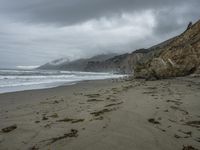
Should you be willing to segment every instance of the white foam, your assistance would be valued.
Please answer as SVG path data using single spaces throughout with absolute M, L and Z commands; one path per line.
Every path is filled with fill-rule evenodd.
M 113 78 L 117 78 L 124 77 L 124 75 L 120 75 L 109 73 L 102 73 L 90 72 L 86 72 L 58 71 L 52 71 L 32 70 L 0 70 L 0 93 L 4 92 L 13 91 L 18 91 L 21 89 L 25 90 L 28 89 L 36 89 L 53 87 L 65 84 L 69 84 L 79 82 L 77 81 L 91 80 L 95 80 Z
M 26 70 L 31 69 L 35 69 L 39 67 L 40 66 L 15 66 L 19 69 L 28 69 Z

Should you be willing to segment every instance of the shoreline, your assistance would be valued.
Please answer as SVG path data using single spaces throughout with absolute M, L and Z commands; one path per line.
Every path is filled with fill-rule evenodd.
M 21 92 L 26 92 L 35 91 L 39 91 L 52 89 L 61 87 L 65 87 L 74 85 L 79 84 L 86 82 L 87 83 L 89 81 L 95 81 L 110 80 L 114 80 L 112 79 L 100 79 L 98 80 L 89 80 L 77 81 L 75 84 L 74 82 L 68 83 L 63 83 L 63 84 L 52 87 L 40 88 L 30 89 L 20 90 L 8 92 L 0 93 L 0 95 L 5 94 L 9 94 Z
M 3 92 L 1 93 L 0 91 L 0 95 L 3 94 L 11 93 L 22 92 L 40 90 L 46 90 L 56 88 L 69 86 L 78 84 L 86 82 L 87 83 L 88 81 L 92 81 L 96 82 L 94 81 L 110 80 L 122 80 L 122 79 L 127 77 L 127 74 L 125 77 L 113 78 L 104 79 L 90 80 L 85 80 L 73 82 L 63 83 L 58 85 L 47 87 L 43 87 L 29 88 L 26 89 L 22 88 L 24 90 L 20 90 L 12 91 Z
M 67 85 L 45 89 L 40 89 L 0 94 L 0 129 L 14 125 L 17 127 L 8 133 L 0 132 L 0 149 L 17 150 L 37 149 L 41 150 L 57 149 L 61 150 L 70 149 L 76 150 L 85 149 L 89 150 L 116 149 L 160 150 L 168 150 L 181 149 L 185 146 L 191 146 L 200 150 L 200 123 L 198 122 L 200 119 L 200 103 L 199 99 L 200 95 L 200 78 L 184 77 L 154 81 L 136 80 L 109 79 L 103 80 L 81 81 L 73 85 Z
M 48 70 L 10 70 L 8 69 L 7 71 L 3 70 L 0 69 L 0 93 L 4 93 L 29 90 L 40 89 L 44 89 L 61 86 L 75 84 L 81 81 L 90 80 L 96 80 L 118 78 L 126 76 L 126 75 L 115 74 L 110 72 L 105 73 L 99 72 L 100 73 L 94 72 L 86 72 L 68 71 Z

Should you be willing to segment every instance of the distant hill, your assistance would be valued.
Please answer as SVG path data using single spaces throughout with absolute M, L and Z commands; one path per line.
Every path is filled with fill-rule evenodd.
M 133 72 L 135 64 L 148 52 L 150 52 L 146 49 L 139 49 L 141 50 L 137 50 L 131 53 L 128 53 L 116 56 L 111 58 L 104 61 L 100 61 L 94 60 L 96 61 L 90 61 L 86 67 L 85 70 L 87 71 L 104 72 L 111 72 L 122 73 L 129 74 Z
M 103 61 L 108 59 L 117 55 L 116 53 L 112 53 L 110 54 L 104 54 L 95 56 L 90 58 L 84 59 L 80 59 L 72 61 L 69 61 L 69 59 L 65 58 L 58 59 L 51 62 L 45 64 L 39 67 L 38 69 L 55 70 L 60 70 L 77 71 L 85 71 L 85 67 L 87 66 L 88 62 L 93 61 Z
M 61 65 L 66 64 L 68 64 L 70 62 L 68 58 L 59 58 L 61 59 L 57 59 L 51 62 L 49 62 L 39 67 L 38 69 L 48 69 L 50 70 L 53 69 L 51 70 L 55 69 Z

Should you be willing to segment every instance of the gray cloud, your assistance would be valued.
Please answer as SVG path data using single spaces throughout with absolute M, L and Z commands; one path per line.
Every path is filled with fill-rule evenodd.
M 190 21 L 195 21 L 199 19 L 200 15 L 200 4 L 199 0 L 147 0 L 61 0 L 57 1 L 53 0 L 36 0 L 32 1 L 22 0 L 0 0 L 0 67 L 3 67 L 19 65 L 39 65 L 48 61 L 61 57 L 68 57 L 71 59 L 76 59 L 82 57 L 87 57 L 102 53 L 116 52 L 121 53 L 134 50 L 138 48 L 148 47 L 182 32 Z
M 155 28 L 155 33 L 159 35 L 167 34 L 177 32 L 179 33 L 185 29 L 186 29 L 188 23 L 191 21 L 195 22 L 196 21 L 200 18 L 200 12 L 198 9 L 199 6 L 200 8 L 200 2 L 198 3 L 185 3 L 181 5 L 178 7 L 173 7 L 157 10 L 155 11 L 155 15 L 157 22 L 157 24 Z
M 190 0 L 190 2 L 185 1 L 181 0 L 147 0 L 149 1 L 143 0 L 104 0 L 62 0 L 58 1 L 52 0 L 36 0 L 32 1 L 22 0 L 0 0 L 1 4 L 0 9 L 2 14 L 6 13 L 5 14 L 10 17 L 14 19 L 21 19 L 26 22 L 49 23 L 64 25 L 69 25 L 83 22 L 91 19 L 98 18 L 105 16 L 110 17 L 114 15 L 119 15 L 125 12 L 130 12 L 143 10 L 148 9 L 160 9 L 168 7 L 181 6 L 185 4 L 191 3 L 193 4 L 198 3 L 198 0 Z

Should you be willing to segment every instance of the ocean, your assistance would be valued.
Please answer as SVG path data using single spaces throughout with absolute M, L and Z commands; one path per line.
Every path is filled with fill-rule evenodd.
M 115 74 L 109 73 L 104 73 L 86 72 L 66 71 L 45 70 L 32 70 L 4 69 L 0 69 L 0 93 L 4 93 L 17 91 L 21 91 L 35 89 L 42 89 L 60 86 L 63 85 L 69 85 L 74 84 L 80 81 L 89 80 L 95 80 L 117 78 L 123 77 L 124 75 Z

